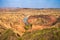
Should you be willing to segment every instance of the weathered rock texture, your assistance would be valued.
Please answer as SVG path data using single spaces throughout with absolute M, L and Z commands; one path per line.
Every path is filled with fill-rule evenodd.
M 15 8 L 11 9 L 13 8 L 7 8 L 3 9 L 5 8 L 1 9 L 0 7 L 0 27 L 4 28 L 3 27 L 6 29 L 10 29 L 11 28 L 14 32 L 20 34 L 18 35 L 23 35 L 23 34 L 26 30 L 25 31 L 25 26 L 26 26 L 24 22 L 23 21 L 24 18 L 28 16 L 41 15 L 50 15 L 52 16 L 48 16 L 48 17 L 55 16 L 51 18 L 50 19 L 54 18 L 54 20 L 52 21 L 50 20 L 49 22 L 48 20 L 49 24 L 47 23 L 48 25 L 52 25 L 56 20 L 56 17 L 57 19 L 60 15 L 60 9 L 29 9 L 25 8 L 25 9 L 18 8 L 14 9 Z M 36 26 L 37 29 L 40 27 L 39 25 L 33 25 L 32 26 L 33 30 L 35 30 L 35 27 L 33 27 L 34 26 Z M 34 23 L 35 21 L 35 16 L 33 19 L 33 22 L 34 20 L 33 24 L 36 24 Z M 48 19 L 47 17 L 46 18 Z M 31 18 L 31 20 L 32 20 L 32 19 Z M 50 23 L 50 21 L 51 21 L 51 22 Z M 37 24 L 37 21 L 36 23 Z M 43 22 L 43 24 L 44 24 L 44 23 Z M 38 28 L 37 28 L 37 27 L 38 27 Z

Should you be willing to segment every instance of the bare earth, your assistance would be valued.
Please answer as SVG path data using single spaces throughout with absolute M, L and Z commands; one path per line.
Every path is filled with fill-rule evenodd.
M 8 8 L 3 8 L 1 9 L 0 7 L 0 27 L 4 27 L 6 29 L 10 29 L 11 28 L 14 32 L 20 34 L 18 35 L 23 35 L 26 30 L 25 29 L 26 24 L 23 22 L 23 20 L 26 16 L 27 17 L 35 15 L 51 15 L 55 17 L 55 18 L 59 18 L 60 16 L 60 9 L 30 9 L 24 8 L 26 9 L 18 8 L 14 9 L 10 8 L 12 9 Z M 46 28 L 50 28 L 50 26 L 46 26 L 46 27 L 38 25 L 34 25 L 33 23 L 32 28 L 32 29 L 27 30 L 30 31 L 38 30 Z

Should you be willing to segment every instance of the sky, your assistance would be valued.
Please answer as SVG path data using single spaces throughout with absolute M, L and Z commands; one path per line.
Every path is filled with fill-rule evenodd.
M 13 7 L 26 8 L 60 8 L 60 0 L 0 0 L 0 7 Z

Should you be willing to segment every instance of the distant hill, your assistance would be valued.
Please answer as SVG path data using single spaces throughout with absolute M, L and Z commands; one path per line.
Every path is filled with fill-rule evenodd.
M 40 14 L 46 15 L 48 14 L 51 15 L 52 14 L 55 15 L 56 14 L 56 15 L 60 15 L 60 8 L 58 9 L 58 8 L 45 8 L 45 9 L 44 8 L 41 8 L 41 9 L 36 9 L 37 8 L 33 9 L 33 8 L 0 8 L 0 13 L 20 13 L 20 14 L 24 14 L 24 15 L 40 15 Z M 57 13 L 57 14 L 56 13 Z

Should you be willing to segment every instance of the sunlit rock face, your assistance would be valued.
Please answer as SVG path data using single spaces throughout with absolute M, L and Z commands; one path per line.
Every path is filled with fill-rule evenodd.
M 28 29 L 28 31 L 31 31 L 32 30 L 33 31 L 33 30 L 39 30 L 40 29 L 46 28 L 53 25 L 56 22 L 56 18 L 60 16 L 60 9 L 39 9 L 39 10 L 38 9 L 25 9 L 23 8 L 22 10 L 21 8 L 12 9 L 12 8 L 9 9 L 9 8 L 7 8 L 5 9 L 3 8 L 3 9 L 0 9 L 0 26 L 3 27 L 7 29 L 8 28 L 8 29 L 10 28 L 13 29 L 14 32 L 18 33 L 18 34 L 23 35 L 24 32 L 26 32 L 25 27 L 26 27 L 26 24 L 25 23 L 28 23 L 29 26 L 28 27 L 30 27 L 30 25 L 29 24 L 32 24 L 32 29 Z M 55 16 L 52 15 L 57 15 L 57 17 L 55 18 Z M 25 19 L 24 18 L 25 18 Z M 60 18 L 59 18 L 60 19 Z M 24 21 L 23 21 L 24 20 Z
M 0 14 L 0 25 L 1 27 L 5 27 L 7 29 L 12 29 L 14 32 L 20 34 L 18 35 L 22 35 L 23 32 L 25 32 L 25 28 L 24 30 L 25 25 L 22 19 L 20 18 L 22 17 L 18 17 L 21 15 L 17 14 Z
M 35 15 L 33 16 L 29 16 L 28 21 L 29 24 L 32 24 L 32 29 L 28 30 L 29 31 L 41 30 L 47 28 L 52 28 L 49 26 L 54 26 L 52 25 L 56 24 L 57 18 L 51 15 Z
M 33 16 L 30 16 L 28 19 L 28 23 L 38 25 L 49 26 L 50 26 L 54 23 L 55 23 L 57 19 L 53 16 L 49 15 L 37 15 Z

